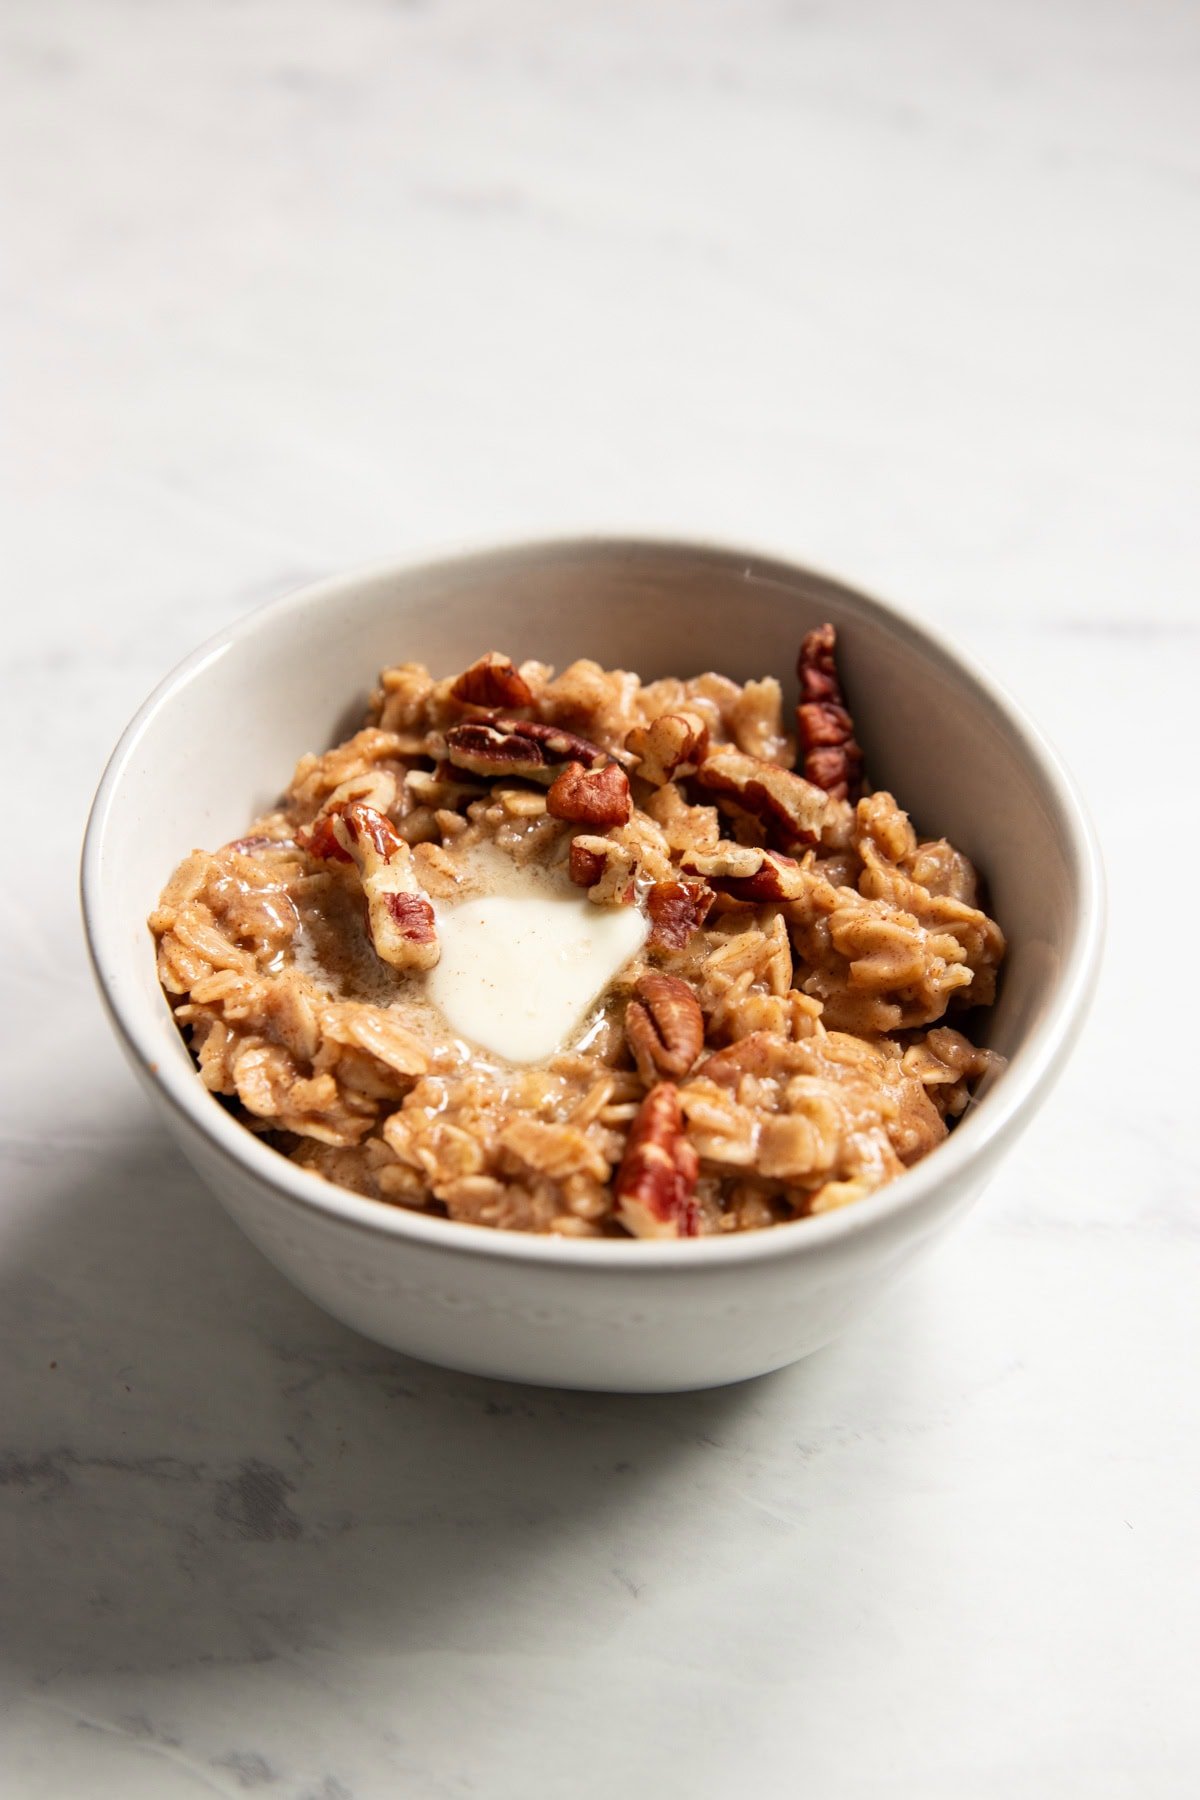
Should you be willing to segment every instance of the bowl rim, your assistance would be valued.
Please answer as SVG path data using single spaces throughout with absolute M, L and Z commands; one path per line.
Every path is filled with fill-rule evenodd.
M 376 563 L 289 590 L 224 626 L 173 666 L 137 709 L 108 759 L 90 810 L 81 857 L 80 892 L 87 951 L 106 1011 L 129 1057 L 172 1110 L 227 1160 L 305 1210 L 370 1233 L 407 1240 L 430 1249 L 585 1272 L 618 1267 L 626 1272 L 702 1270 L 802 1253 L 884 1226 L 992 1157 L 1024 1127 L 1048 1093 L 1082 1028 L 1094 990 L 1105 933 L 1105 878 L 1096 834 L 1077 786 L 1048 740 L 1004 687 L 945 636 L 861 589 L 782 552 L 751 550 L 725 542 L 646 533 L 581 533 L 460 543 Z M 1018 742 L 1062 822 L 1077 898 L 1056 1004 L 1021 1043 L 984 1103 L 971 1108 L 942 1145 L 886 1185 L 846 1208 L 752 1232 L 685 1240 L 584 1239 L 513 1232 L 428 1215 L 350 1192 L 295 1164 L 263 1142 L 218 1104 L 185 1063 L 162 1065 L 136 982 L 128 971 L 120 922 L 107 903 L 103 871 L 107 833 L 125 773 L 148 726 L 185 685 L 239 641 L 270 629 L 288 615 L 325 606 L 344 594 L 392 578 L 432 578 L 460 565 L 582 554 L 700 557 L 766 579 L 821 584 L 858 612 L 949 670 Z

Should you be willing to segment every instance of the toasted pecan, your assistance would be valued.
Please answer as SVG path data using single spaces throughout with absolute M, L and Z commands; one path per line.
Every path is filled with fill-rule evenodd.
M 600 880 L 606 870 L 607 862 L 603 839 L 599 842 L 586 840 L 582 837 L 576 837 L 571 843 L 569 855 L 569 872 L 571 881 L 576 885 L 585 888 L 590 888 Z
M 714 901 L 714 891 L 706 882 L 697 880 L 659 881 L 650 887 L 646 900 L 646 908 L 651 921 L 650 947 L 673 951 L 683 949 L 693 934 L 703 923 Z
M 634 851 L 628 846 L 610 837 L 581 834 L 573 840 L 570 851 L 569 870 L 571 879 L 575 884 L 588 889 L 588 898 L 597 904 L 610 905 L 628 905 L 635 899 L 637 862 Z
M 496 652 L 491 652 L 473 662 L 454 682 L 450 689 L 451 697 L 462 704 L 488 708 L 519 709 L 532 705 L 533 695 L 527 682 L 508 657 Z
M 722 841 L 713 853 L 694 852 L 685 854 L 681 866 L 688 872 L 699 875 L 718 893 L 748 904 L 785 901 L 798 898 L 805 890 L 807 883 L 800 864 L 791 858 L 770 850 Z
M 546 802 L 548 812 L 555 818 L 586 825 L 598 832 L 628 822 L 631 812 L 631 796 L 627 775 L 616 763 L 610 763 L 599 769 L 587 770 L 581 762 L 572 761 L 558 774 L 550 788 Z
M 369 933 L 379 958 L 399 969 L 427 969 L 437 963 L 440 953 L 432 907 L 417 878 L 409 845 L 385 816 L 363 803 L 351 802 L 323 813 L 302 841 L 313 856 L 355 864 L 367 904 Z
M 798 745 L 802 754 L 805 779 L 835 797 L 855 803 L 863 793 L 863 754 L 855 736 L 852 716 L 847 708 L 836 663 L 836 628 L 827 622 L 809 632 L 802 641 L 797 664 L 801 698 L 796 712 Z
M 630 1127 L 625 1150 L 614 1184 L 614 1198 L 618 1220 L 633 1235 L 640 1238 L 699 1236 L 699 1218 L 695 1195 L 700 1160 L 685 1136 L 677 1086 L 666 1081 L 656 1084 L 645 1097 Z
M 743 809 L 761 819 L 772 839 L 784 850 L 819 842 L 829 815 L 830 797 L 806 778 L 773 763 L 746 754 L 732 747 L 722 746 L 711 751 L 695 773 L 698 784 L 719 796 L 729 796 Z
M 676 1079 L 688 1074 L 704 1047 L 704 1019 L 695 992 L 685 981 L 657 971 L 646 971 L 639 977 L 625 1013 L 625 1035 L 640 1074 L 648 1086 L 661 1079 Z
M 626 737 L 625 747 L 638 761 L 637 774 L 657 787 L 678 775 L 692 774 L 706 755 L 709 742 L 709 724 L 698 714 L 687 710 L 661 714 L 647 726 L 633 728 Z
M 318 860 L 352 862 L 353 858 L 348 850 L 343 849 L 335 833 L 332 818 L 328 813 L 321 813 L 309 827 L 300 829 L 297 834 L 297 844 Z
M 454 726 L 446 733 L 447 756 L 455 766 L 486 777 L 519 775 L 550 782 L 564 764 L 574 761 L 592 770 L 607 762 L 606 754 L 598 746 L 568 731 L 544 723 L 499 716 L 488 720 L 468 720 Z

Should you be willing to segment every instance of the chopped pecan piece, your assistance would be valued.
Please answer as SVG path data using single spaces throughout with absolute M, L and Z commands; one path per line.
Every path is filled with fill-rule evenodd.
M 803 756 L 804 774 L 808 781 L 835 797 L 855 803 L 863 791 L 863 754 L 854 734 L 853 720 L 846 706 L 836 664 L 836 629 L 828 622 L 807 633 L 801 645 L 797 666 L 801 700 L 796 712 L 798 744 Z
M 598 769 L 607 759 L 602 749 L 570 732 L 540 722 L 498 717 L 488 720 L 471 720 L 452 727 L 446 734 L 447 757 L 456 766 L 487 777 L 522 775 L 535 780 L 552 781 L 562 765 L 575 760 L 587 769 Z
M 676 1079 L 688 1074 L 704 1046 L 704 1018 L 694 992 L 686 982 L 660 972 L 648 971 L 640 975 L 625 1013 L 625 1034 L 639 1072 L 649 1087 L 662 1078 Z
M 701 786 L 720 795 L 727 795 L 746 811 L 761 819 L 771 835 L 786 848 L 819 842 L 828 817 L 830 798 L 821 788 L 793 772 L 730 747 L 720 747 L 710 752 L 697 771 L 696 780 Z
M 709 741 L 709 729 L 705 720 L 697 713 L 682 711 L 662 714 L 645 727 L 636 727 L 627 734 L 625 748 L 639 759 L 638 775 L 657 786 L 661 786 L 674 776 L 693 774 L 707 752 Z
M 715 897 L 713 890 L 704 881 L 663 881 L 652 884 L 645 903 L 651 922 L 650 947 L 668 950 L 682 950 L 707 916 Z
M 406 947 L 406 954 L 399 966 L 411 966 L 418 960 L 407 952 L 411 946 L 436 945 L 436 935 L 432 905 L 423 895 L 395 890 L 382 892 L 381 898 Z M 380 954 L 394 962 L 400 960 L 380 948 Z
M 687 872 L 701 875 L 716 892 L 750 905 L 798 899 L 804 892 L 807 884 L 800 864 L 791 858 L 766 849 L 723 842 L 714 853 L 693 852 L 684 856 L 682 866 Z
M 599 881 L 604 873 L 607 861 L 604 851 L 581 837 L 576 837 L 571 843 L 569 855 L 569 872 L 571 881 L 580 887 L 589 888 Z
M 699 1157 L 685 1136 L 677 1086 L 670 1082 L 660 1082 L 647 1094 L 631 1124 L 624 1154 L 613 1186 L 617 1218 L 631 1234 L 642 1239 L 699 1236 L 699 1216 L 694 1193 L 699 1170 Z
M 297 838 L 300 847 L 319 860 L 349 862 L 354 860 L 348 850 L 343 849 L 335 833 L 333 820 L 330 814 L 322 813 L 313 821 L 312 825 L 299 831 Z
M 608 838 L 580 834 L 573 840 L 570 851 L 569 870 L 571 881 L 589 890 L 588 898 L 599 904 L 629 905 L 635 897 L 636 859 L 633 852 L 625 845 Z
M 437 962 L 440 952 L 432 908 L 417 879 L 409 846 L 383 814 L 361 803 L 350 803 L 321 816 L 303 839 L 303 847 L 318 858 L 353 862 L 359 873 L 368 910 L 368 928 L 375 951 L 381 959 L 399 969 L 427 969 Z
M 492 709 L 499 708 L 519 709 L 530 706 L 533 701 L 533 694 L 527 682 L 508 657 L 492 651 L 477 660 L 454 681 L 450 689 L 451 697 L 463 704 Z
M 567 764 L 551 785 L 546 802 L 547 810 L 553 817 L 590 826 L 600 831 L 628 822 L 631 811 L 631 799 L 628 779 L 623 769 L 614 763 L 589 771 L 581 763 L 573 761 Z

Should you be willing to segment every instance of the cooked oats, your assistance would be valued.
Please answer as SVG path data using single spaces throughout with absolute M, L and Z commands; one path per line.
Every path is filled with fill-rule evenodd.
M 754 1229 L 836 1209 L 871 1192 L 936 1147 L 1000 1060 L 948 1023 L 992 1002 L 1005 945 L 969 860 L 943 839 L 922 839 L 890 793 L 861 789 L 861 756 L 836 669 L 834 631 L 827 625 L 804 640 L 800 704 L 789 722 L 775 677 L 739 684 L 717 674 L 643 684 L 636 675 L 582 660 L 560 672 L 490 652 L 449 680 L 407 663 L 383 671 L 364 728 L 332 750 L 303 757 L 280 804 L 239 840 L 182 861 L 151 916 L 161 981 L 206 1086 L 287 1158 L 335 1183 L 381 1201 L 490 1227 L 576 1236 L 688 1236 Z M 521 1066 L 454 1032 L 426 989 L 439 955 L 438 912 L 488 888 L 484 871 L 502 868 L 604 908 L 636 908 L 646 917 L 644 938 L 547 1061 Z

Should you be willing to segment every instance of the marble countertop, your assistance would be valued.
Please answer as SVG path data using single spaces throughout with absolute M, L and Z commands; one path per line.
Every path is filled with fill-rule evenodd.
M 0 1117 L 0 1789 L 13 1797 L 263 1795 L 302 1800 L 661 1796 L 947 1800 L 1188 1795 L 1200 1784 L 1195 1506 L 1200 1480 L 1200 1251 L 1190 976 L 1196 837 L 1200 121 L 1195 8 L 1070 0 L 829 6 L 775 0 L 419 2 L 11 0 L 0 22 L 0 137 L 9 193 L 0 309 L 8 366 L 4 430 L 6 861 Z M 905 602 L 983 660 L 1037 716 L 1083 780 L 1110 860 L 1111 945 L 1090 1028 L 1068 1074 L 967 1225 L 866 1323 L 808 1363 L 736 1390 L 656 1400 L 519 1390 L 403 1362 L 333 1324 L 281 1281 L 200 1188 L 146 1111 L 90 990 L 73 881 L 86 804 L 115 735 L 159 674 L 219 624 L 304 579 L 437 543 L 583 526 L 695 532 L 784 549 Z

